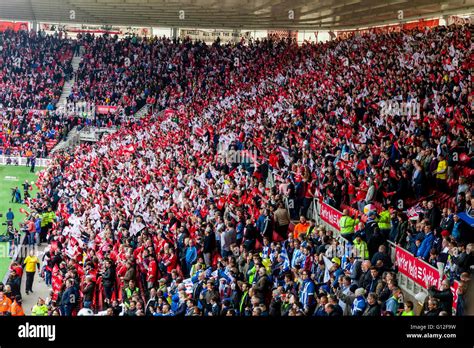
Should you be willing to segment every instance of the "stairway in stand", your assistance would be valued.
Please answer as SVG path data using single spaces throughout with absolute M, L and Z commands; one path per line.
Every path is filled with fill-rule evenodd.
M 68 80 L 70 81 L 65 81 L 63 88 L 62 93 L 59 100 L 57 104 L 58 108 L 66 104 L 67 103 L 67 99 L 71 93 L 73 86 L 74 86 L 76 73 L 78 69 L 82 56 L 82 54 L 83 50 L 81 46 L 80 53 L 78 56 L 74 56 L 71 63 L 72 65 L 73 70 L 73 74 L 72 79 Z

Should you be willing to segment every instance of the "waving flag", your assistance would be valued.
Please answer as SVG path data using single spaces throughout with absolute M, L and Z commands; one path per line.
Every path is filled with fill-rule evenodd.
M 282 250 L 280 254 L 284 261 L 283 268 L 285 269 L 289 269 L 290 267 L 290 262 L 286 248 L 284 244 L 282 246 Z
M 329 270 L 332 266 L 333 264 L 331 260 L 325 256 L 323 254 L 323 258 L 325 265 L 325 271 L 324 278 L 323 282 L 325 283 L 330 280 L 330 275 Z
M 279 145 L 279 149 L 281 153 L 286 164 L 287 165 L 291 164 L 290 163 L 290 159 L 289 152 L 288 148 L 287 148 L 280 146 Z
M 423 212 L 423 210 L 420 205 L 419 202 L 417 205 L 407 210 L 407 215 L 408 219 L 417 219 L 419 215 L 419 214 Z
M 194 127 L 194 132 L 197 136 L 201 137 L 204 136 L 205 132 L 206 131 L 202 128 L 197 126 Z

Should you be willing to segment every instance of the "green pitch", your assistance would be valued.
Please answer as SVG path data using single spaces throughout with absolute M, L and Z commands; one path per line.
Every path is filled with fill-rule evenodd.
M 23 184 L 26 179 L 31 184 L 32 181 L 36 182 L 38 172 L 41 168 L 35 168 L 36 173 L 30 173 L 30 167 L 22 166 L 0 165 L 0 213 L 4 215 L 0 219 L 0 223 L 6 222 L 6 215 L 8 208 L 12 208 L 15 217 L 14 222 L 15 227 L 19 229 L 19 223 L 23 221 L 26 215 L 19 212 L 20 208 L 28 210 L 26 204 L 11 203 L 11 188 L 18 186 L 20 190 L 22 199 L 24 199 L 22 183 Z M 0 281 L 2 281 L 11 261 L 8 255 L 8 243 L 0 243 Z M 31 197 L 35 197 L 38 189 L 33 184 L 33 190 L 29 192 Z M 2 235 L 6 233 L 6 226 L 0 224 L 0 234 Z

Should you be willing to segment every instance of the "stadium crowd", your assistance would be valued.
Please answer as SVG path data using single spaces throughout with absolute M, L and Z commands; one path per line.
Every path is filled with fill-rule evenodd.
M 46 158 L 51 147 L 46 144 L 50 140 L 58 140 L 65 132 L 64 121 L 53 111 L 61 94 L 64 81 L 72 78 L 72 71 L 71 60 L 75 42 L 42 32 L 13 31 L 9 29 L 0 33 L 0 153 L 9 156 L 41 157 Z
M 470 68 L 471 36 L 469 27 L 442 27 L 385 34 L 370 34 L 321 44 L 297 46 L 293 41 L 260 41 L 232 46 L 206 45 L 201 43 L 161 41 L 147 43 L 106 39 L 91 40 L 92 53 L 79 74 L 91 90 L 80 87 L 82 98 L 108 98 L 112 104 L 129 95 L 154 96 L 162 112 L 123 127 L 94 145 L 85 145 L 53 155 L 52 165 L 42 172 L 38 181 L 40 194 L 30 207 L 39 214 L 52 209 L 55 217 L 40 226 L 49 244 L 41 270 L 52 288 L 51 297 L 37 306 L 44 315 L 78 315 L 227 316 L 338 316 L 415 315 L 415 303 L 405 299 L 396 279 L 396 270 L 388 251 L 388 240 L 395 242 L 431 264 L 444 263 L 446 276 L 439 289 L 430 288 L 420 315 L 452 315 L 453 295 L 449 287 L 458 279 L 456 315 L 464 315 L 473 256 L 474 235 L 471 227 L 458 216 L 463 213 L 473 218 L 471 104 Z M 347 207 L 340 222 L 342 239 L 314 222 L 308 214 L 312 200 L 319 197 L 336 208 Z M 410 221 L 403 208 L 432 192 L 456 192 L 454 207 L 440 210 L 433 201 L 422 203 Z M 158 78 L 143 76 L 149 67 L 146 55 L 157 58 L 172 57 L 167 76 Z M 386 104 L 392 100 L 420 105 L 421 114 L 396 112 L 381 114 Z M 383 210 L 367 212 L 367 221 L 350 215 L 349 207 L 361 212 L 373 202 L 382 202 Z M 132 51 L 137 66 L 129 71 L 121 67 L 120 57 Z M 108 61 L 100 47 L 117 53 Z M 107 93 L 100 89 L 109 84 L 120 87 Z

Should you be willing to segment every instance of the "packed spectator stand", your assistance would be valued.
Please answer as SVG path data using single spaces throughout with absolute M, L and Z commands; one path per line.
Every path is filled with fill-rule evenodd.
M 54 112 L 56 104 L 61 94 L 64 81 L 71 78 L 72 68 L 70 63 L 75 43 L 71 40 L 62 38 L 58 35 L 46 35 L 42 32 L 15 31 L 8 29 L 0 34 L 0 151 L 2 155 L 27 157 L 35 156 L 45 158 L 56 143 L 65 133 L 64 120 Z
M 133 108 L 149 101 L 160 110 L 139 121 L 123 124 L 120 130 L 97 143 L 54 154 L 51 165 L 39 176 L 40 195 L 31 202 L 31 219 L 37 219 L 51 207 L 56 217 L 43 228 L 49 245 L 42 269 L 53 289 L 45 314 L 56 315 L 243 316 L 351 316 L 414 315 L 416 304 L 404 298 L 396 277 L 397 268 L 389 253 L 389 243 L 397 244 L 436 268 L 442 262 L 446 278 L 424 298 L 421 316 L 452 315 L 453 295 L 449 287 L 458 280 L 456 315 L 464 315 L 474 252 L 474 232 L 468 221 L 474 217 L 472 193 L 473 163 L 471 61 L 471 28 L 453 26 L 379 34 L 370 34 L 318 44 L 265 40 L 226 46 L 158 39 L 79 38 L 86 49 L 71 100 L 98 101 Z M 343 211 L 338 234 L 312 220 L 311 206 L 316 199 Z M 381 110 L 389 100 L 420 104 L 420 114 L 382 114 Z M 73 293 L 82 300 L 70 302 Z

